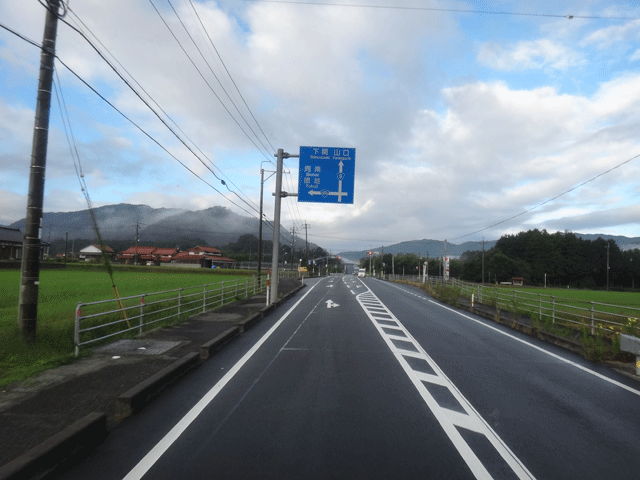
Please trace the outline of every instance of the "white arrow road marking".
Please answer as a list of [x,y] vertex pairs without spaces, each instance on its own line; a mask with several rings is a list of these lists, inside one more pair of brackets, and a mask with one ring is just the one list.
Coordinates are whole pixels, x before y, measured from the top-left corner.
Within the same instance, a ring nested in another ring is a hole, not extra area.
[[336,303],[331,300],[326,300],[327,308],[330,308],[339,307],[339,304]]

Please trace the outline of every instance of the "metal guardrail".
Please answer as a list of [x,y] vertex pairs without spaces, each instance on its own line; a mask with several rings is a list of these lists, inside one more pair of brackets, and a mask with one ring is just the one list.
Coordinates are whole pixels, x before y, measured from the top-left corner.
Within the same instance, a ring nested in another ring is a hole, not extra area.
[[266,289],[267,283],[264,279],[261,283],[257,277],[250,277],[243,283],[237,280],[230,280],[217,283],[142,294],[132,296],[87,303],[79,302],[76,309],[74,335],[75,353],[78,357],[80,347],[134,331],[141,334],[152,325],[196,312],[204,312],[208,309],[212,309],[262,291]]
[[[443,285],[460,289],[462,295],[471,299],[473,294],[474,301],[530,316],[542,322],[549,321],[553,324],[558,324],[570,326],[588,327],[592,336],[597,330],[610,334],[623,332],[636,336],[640,336],[640,308],[602,303],[594,301],[535,293],[521,290],[517,288],[504,288],[466,282],[452,278],[446,279],[439,277],[429,276],[425,281],[433,286]],[[424,277],[413,276],[403,280],[407,281],[423,283]]]

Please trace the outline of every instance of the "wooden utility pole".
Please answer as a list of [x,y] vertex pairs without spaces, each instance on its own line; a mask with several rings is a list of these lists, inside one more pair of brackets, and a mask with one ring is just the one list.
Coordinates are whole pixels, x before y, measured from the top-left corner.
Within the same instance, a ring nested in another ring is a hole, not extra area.
[[41,244],[40,231],[43,208],[43,199],[51,93],[53,75],[58,15],[61,0],[47,0],[48,5],[42,44],[38,91],[32,149],[28,198],[23,245],[23,252],[21,268],[21,279],[19,299],[18,325],[23,339],[28,340],[35,340],[36,333]]

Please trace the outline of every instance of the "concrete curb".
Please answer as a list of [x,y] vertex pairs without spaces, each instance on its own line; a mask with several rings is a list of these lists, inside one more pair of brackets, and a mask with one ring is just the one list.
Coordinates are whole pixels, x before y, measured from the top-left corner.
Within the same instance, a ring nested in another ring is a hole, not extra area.
[[183,375],[192,368],[196,366],[200,363],[200,354],[193,352],[178,360],[137,385],[117,398],[116,403],[116,411],[119,418],[124,418],[128,417],[142,409],[148,402],[156,396],[171,383]]
[[222,348],[233,339],[241,333],[241,327],[236,326],[228,329],[224,332],[213,339],[200,346],[200,360],[204,360],[208,359],[211,355]]
[[261,311],[250,316],[237,324],[239,325],[240,333],[244,333],[245,332],[264,317],[263,313]]
[[6,464],[0,468],[0,480],[13,480],[40,477],[70,457],[98,445],[107,436],[107,421],[105,413],[94,412],[49,438],[29,451]]

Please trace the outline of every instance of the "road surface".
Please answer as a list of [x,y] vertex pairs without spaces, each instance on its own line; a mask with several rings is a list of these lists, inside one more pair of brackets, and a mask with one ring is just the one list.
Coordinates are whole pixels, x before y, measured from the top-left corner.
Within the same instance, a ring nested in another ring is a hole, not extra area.
[[640,479],[640,384],[602,366],[489,321],[436,302],[415,287],[350,276],[307,280],[307,288],[187,377],[135,417],[117,427],[99,448],[65,472],[55,472],[55,478],[81,479],[212,479],[326,478],[339,479],[439,478]]

